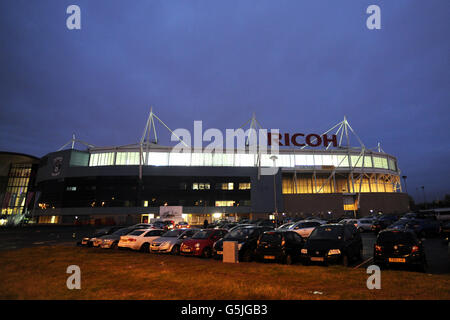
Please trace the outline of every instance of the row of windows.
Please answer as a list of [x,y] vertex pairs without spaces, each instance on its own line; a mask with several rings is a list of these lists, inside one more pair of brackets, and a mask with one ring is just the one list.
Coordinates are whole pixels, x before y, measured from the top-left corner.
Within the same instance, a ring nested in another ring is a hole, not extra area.
[[[150,152],[144,155],[144,164],[155,166],[220,166],[249,167],[256,166],[258,162],[257,155],[253,154],[199,153],[180,153],[158,152]],[[278,154],[274,164],[279,167],[312,166],[323,166],[346,167],[358,167],[389,169],[397,172],[396,163],[394,159],[381,156],[361,155],[351,155],[350,158],[346,155],[306,154]],[[106,153],[93,153],[90,157],[89,166],[98,166],[119,165],[139,165],[139,152],[117,152],[115,161],[114,158],[114,152]],[[274,165],[273,155],[267,154],[262,154],[260,161],[262,167],[270,167]]]
[[365,177],[361,180],[356,178],[353,181],[349,178],[336,177],[336,179],[325,177],[297,177],[297,179],[293,179],[293,177],[283,177],[282,182],[282,194],[297,194],[320,193],[353,193],[364,192],[397,192],[397,181],[393,181],[380,178],[381,179],[375,179],[373,178],[369,179]]
[[9,173],[9,177],[30,177],[31,173],[31,164],[17,164],[13,166],[12,166],[10,171]]
[[[210,183],[197,183],[197,182],[192,184],[192,189],[195,190],[209,190],[212,188],[211,187]],[[220,183],[216,184],[216,190],[234,190],[234,184],[233,182],[229,182],[227,183]],[[239,183],[238,188],[240,190],[250,190],[251,188],[251,183]]]

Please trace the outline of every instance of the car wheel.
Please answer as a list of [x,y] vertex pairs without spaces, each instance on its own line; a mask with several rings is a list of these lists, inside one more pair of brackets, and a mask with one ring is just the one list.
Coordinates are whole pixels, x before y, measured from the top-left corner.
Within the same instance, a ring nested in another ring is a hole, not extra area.
[[171,251],[171,254],[175,255],[179,255],[180,253],[180,247],[178,245],[174,245]]
[[365,232],[364,231],[364,229],[360,227],[361,228],[356,229],[361,233]]
[[149,251],[149,243],[145,243],[141,245],[140,250],[141,252],[145,252],[148,253]]
[[292,258],[293,257],[289,254],[285,257],[284,261],[286,265],[291,265],[293,261]]
[[203,251],[202,256],[205,258],[210,258],[211,256],[211,249],[209,248],[205,248]]
[[350,266],[349,265],[349,259],[347,255],[344,255],[342,258],[342,265],[346,267]]
[[247,250],[243,253],[242,257],[242,261],[245,262],[250,262],[252,259],[252,254],[251,250]]
[[118,242],[114,242],[111,246],[111,250],[112,248],[113,250],[118,248]]

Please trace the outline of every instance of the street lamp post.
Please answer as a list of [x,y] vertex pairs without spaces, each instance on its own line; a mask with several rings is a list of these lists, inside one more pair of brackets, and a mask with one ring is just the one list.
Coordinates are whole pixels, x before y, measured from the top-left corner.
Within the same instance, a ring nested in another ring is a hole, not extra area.
[[422,186],[421,187],[423,193],[424,203],[424,207],[425,209],[427,208],[426,199],[425,192],[425,188],[426,187]]
[[[276,187],[276,174],[273,175],[273,179],[274,197],[274,206],[275,210],[276,226],[278,226],[278,215],[277,204]],[[276,167],[276,164],[277,156],[274,155],[269,158],[273,161],[274,167]]]
[[407,181],[407,176],[405,175],[403,176],[402,177],[404,181],[405,188],[405,192],[408,193],[407,188],[407,184],[406,179]]

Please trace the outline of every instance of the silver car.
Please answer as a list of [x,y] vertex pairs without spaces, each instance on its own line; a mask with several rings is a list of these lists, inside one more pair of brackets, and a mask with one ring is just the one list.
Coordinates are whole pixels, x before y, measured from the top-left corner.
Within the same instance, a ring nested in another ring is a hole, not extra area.
[[180,246],[182,241],[193,236],[200,229],[177,229],[171,230],[165,233],[160,237],[152,242],[150,246],[150,251],[157,253],[170,253],[176,255],[178,255],[180,251]]

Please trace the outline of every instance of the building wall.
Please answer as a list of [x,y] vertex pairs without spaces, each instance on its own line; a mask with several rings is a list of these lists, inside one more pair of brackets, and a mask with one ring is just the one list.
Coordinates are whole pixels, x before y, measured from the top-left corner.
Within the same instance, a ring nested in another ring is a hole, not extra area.
[[[345,195],[339,194],[284,194],[283,199],[285,212],[292,215],[300,215],[308,216],[312,214],[322,214],[325,216],[330,212],[335,216],[340,216],[345,214],[343,204]],[[359,204],[360,203],[359,216],[367,216],[372,209],[375,212],[381,211],[384,213],[404,213],[410,211],[408,195],[404,193],[361,193]]]

